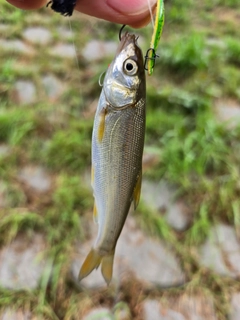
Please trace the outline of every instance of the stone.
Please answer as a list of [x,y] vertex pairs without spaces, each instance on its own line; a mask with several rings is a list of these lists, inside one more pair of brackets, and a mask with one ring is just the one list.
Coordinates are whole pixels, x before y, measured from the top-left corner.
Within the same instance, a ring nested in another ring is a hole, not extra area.
[[67,39],[65,40],[73,39],[74,35],[74,32],[70,29],[68,27],[68,29],[62,26],[61,26],[57,28],[58,33],[61,35],[61,39]]
[[51,74],[44,76],[42,79],[42,83],[46,93],[49,98],[53,100],[56,99],[62,94],[64,87],[61,81],[60,81],[55,77],[52,75]]
[[215,47],[222,50],[226,49],[227,46],[226,45],[225,41],[222,40],[218,38],[209,37],[206,42],[207,46],[211,47]]
[[232,295],[231,302],[231,311],[229,316],[229,320],[239,320],[240,318],[240,293],[235,293]]
[[33,44],[45,45],[49,44],[52,38],[50,31],[42,27],[29,27],[23,31],[23,35],[24,39]]
[[35,289],[37,286],[45,267],[46,261],[40,260],[40,257],[45,247],[44,237],[40,234],[35,233],[33,238],[29,239],[23,236],[19,236],[11,243],[6,247],[0,250],[0,286],[10,289],[18,290],[19,289]]
[[113,316],[109,309],[105,308],[98,308],[91,310],[88,314],[84,316],[83,320],[112,320],[113,318]]
[[228,128],[232,129],[239,125],[240,123],[240,104],[236,101],[232,99],[222,99],[215,102],[215,111],[217,118],[221,123],[224,122],[226,123]]
[[143,319],[146,320],[185,320],[185,317],[181,314],[180,313],[170,309],[163,308],[160,302],[156,300],[145,300],[143,303],[143,312],[144,316]]
[[50,54],[56,56],[57,56],[61,58],[67,58],[72,59],[76,58],[76,50],[73,44],[62,44],[60,43],[56,45],[50,50]]
[[[143,282],[147,287],[151,287],[155,285],[163,287],[169,287],[184,284],[185,278],[177,259],[169,246],[164,242],[160,240],[156,240],[143,233],[137,226],[135,221],[132,217],[128,217],[120,237],[118,241],[115,253],[114,263],[113,282],[120,281],[130,277],[134,277]],[[97,226],[92,223],[87,229],[90,230],[91,235],[91,239],[83,244],[78,245],[78,251],[75,256],[72,266],[72,271],[73,277],[77,280],[78,274],[81,266],[92,246],[95,240],[97,233]],[[99,268],[81,281],[82,285],[89,288],[105,287],[106,285],[101,274],[100,268]]]
[[9,146],[5,144],[0,144],[0,158],[1,158],[8,155],[10,152],[10,146]]
[[26,166],[20,170],[18,174],[18,178],[36,191],[41,192],[48,192],[51,187],[51,179],[44,168],[36,166]]
[[234,278],[240,276],[240,245],[237,238],[234,228],[230,226],[223,224],[219,224],[211,228],[209,235],[207,239],[200,249],[200,263],[205,266],[212,269],[217,273],[221,275],[228,276]]
[[131,314],[130,307],[128,303],[127,302],[119,301],[114,307],[114,320],[130,320],[132,319]]
[[28,311],[27,312],[22,310],[16,310],[8,308],[9,309],[4,310],[0,316],[0,319],[3,320],[31,320],[34,318],[30,315],[32,314]]
[[170,300],[169,306],[174,310],[182,314],[186,320],[217,320],[216,314],[215,313],[213,300],[211,296],[209,295],[205,295],[202,291],[202,293],[198,295],[193,296],[195,295],[184,294],[178,298]]
[[0,39],[0,45],[1,51],[4,50],[4,51],[15,52],[27,55],[33,55],[35,52],[35,50],[31,47],[26,44],[20,40],[6,40]]
[[14,87],[13,92],[14,90],[14,101],[15,99],[17,103],[22,104],[30,104],[36,101],[36,88],[33,82],[31,81],[22,80],[18,80],[15,84]]
[[156,182],[148,180],[143,179],[141,195],[141,199],[152,209],[158,211],[164,211],[165,216],[166,220],[171,227],[178,231],[183,231],[188,225],[190,221],[190,217],[187,206],[180,200],[174,201],[175,190],[169,187],[165,181]]
[[0,30],[1,32],[5,32],[10,29],[11,29],[11,25],[7,25],[7,24],[0,23]]
[[115,55],[117,47],[117,43],[112,41],[106,41],[94,40],[90,40],[83,49],[82,52],[83,57],[87,60],[90,61],[95,61],[100,60],[106,57],[113,56]]
[[211,296],[207,296],[203,293],[200,295],[192,295],[184,294],[181,296],[176,298],[172,297],[161,299],[163,300],[149,299],[145,300],[142,304],[142,307],[144,316],[144,320],[206,320],[217,320],[214,308],[213,300]]

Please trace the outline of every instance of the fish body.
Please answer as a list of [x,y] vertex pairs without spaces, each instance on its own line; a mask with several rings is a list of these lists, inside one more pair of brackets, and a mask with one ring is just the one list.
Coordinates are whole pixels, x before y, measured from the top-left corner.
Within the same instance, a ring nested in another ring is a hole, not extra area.
[[97,238],[80,271],[79,278],[82,279],[101,264],[102,275],[108,284],[111,280],[115,247],[126,219],[132,200],[136,209],[140,195],[142,171],[142,158],[144,142],[145,124],[146,86],[142,52],[137,45],[137,40],[135,36],[127,33],[122,37],[115,58],[109,67],[106,74],[95,117],[92,139],[92,182],[93,194],[95,199],[94,212],[94,219],[98,224],[98,233]]

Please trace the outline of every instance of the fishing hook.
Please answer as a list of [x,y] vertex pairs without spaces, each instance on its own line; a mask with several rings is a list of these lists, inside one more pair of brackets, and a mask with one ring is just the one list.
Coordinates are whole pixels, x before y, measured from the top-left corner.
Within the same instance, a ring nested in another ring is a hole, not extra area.
[[156,49],[150,48],[147,50],[145,57],[144,68],[147,72],[149,70],[148,63],[150,59],[152,61],[151,68],[153,69],[155,65],[156,58],[159,57],[156,53],[155,50]]
[[119,41],[121,41],[122,37],[122,32],[126,25],[125,24],[123,25],[122,26],[120,29],[119,34]]

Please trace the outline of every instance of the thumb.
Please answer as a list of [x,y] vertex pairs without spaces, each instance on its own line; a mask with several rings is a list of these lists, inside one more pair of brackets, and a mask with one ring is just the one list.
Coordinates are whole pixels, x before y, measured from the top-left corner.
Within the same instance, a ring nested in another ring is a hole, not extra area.
[[82,12],[102,19],[121,24],[125,24],[130,25],[134,27],[140,27],[147,24],[150,19],[149,7],[152,8],[155,6],[157,0],[97,0],[78,0],[77,2],[76,9]]

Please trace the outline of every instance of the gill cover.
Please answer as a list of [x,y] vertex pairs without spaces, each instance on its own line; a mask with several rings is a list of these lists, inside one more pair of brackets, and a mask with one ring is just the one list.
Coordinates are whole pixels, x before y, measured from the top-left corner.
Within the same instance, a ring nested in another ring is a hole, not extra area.
[[103,87],[106,99],[110,106],[117,109],[125,108],[136,103],[137,101],[137,91],[139,87],[140,83],[138,60],[141,50],[136,45],[136,39],[135,35],[131,35],[126,33],[119,45],[115,59],[113,61],[109,67],[105,78]]

